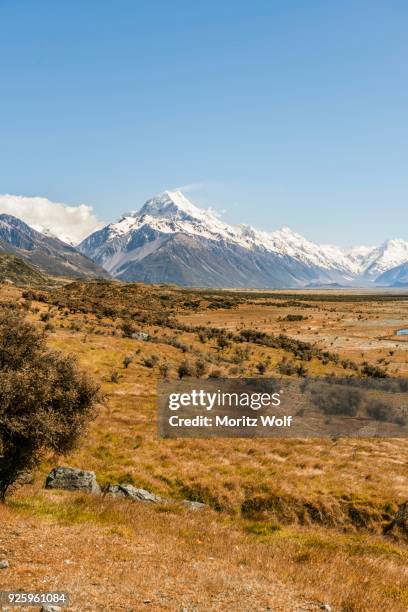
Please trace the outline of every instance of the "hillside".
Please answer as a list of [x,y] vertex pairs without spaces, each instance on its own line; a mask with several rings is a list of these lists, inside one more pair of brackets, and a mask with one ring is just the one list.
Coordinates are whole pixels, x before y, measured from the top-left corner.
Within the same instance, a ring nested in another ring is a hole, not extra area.
[[33,286],[46,284],[47,280],[45,276],[36,268],[30,265],[19,258],[11,255],[0,253],[0,283],[8,282],[13,284],[22,286],[29,285]]

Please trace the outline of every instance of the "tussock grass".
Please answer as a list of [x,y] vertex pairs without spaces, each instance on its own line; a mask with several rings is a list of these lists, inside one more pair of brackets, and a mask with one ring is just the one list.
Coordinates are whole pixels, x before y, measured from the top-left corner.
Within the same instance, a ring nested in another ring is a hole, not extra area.
[[[311,527],[283,526],[270,522],[239,519],[209,510],[202,513],[192,513],[180,507],[164,507],[56,491],[36,491],[32,496],[23,490],[1,510],[0,517],[5,525],[12,519],[21,531],[25,520],[30,525],[29,534],[38,525],[44,537],[42,541],[46,549],[56,544],[71,548],[63,554],[69,558],[80,555],[80,566],[93,569],[100,585],[107,585],[113,565],[122,574],[120,602],[129,604],[128,580],[133,580],[143,594],[165,608],[165,598],[172,598],[174,607],[179,600],[208,608],[211,603],[219,602],[215,609],[223,610],[232,605],[234,609],[253,610],[260,606],[274,605],[281,610],[295,609],[295,600],[302,601],[318,602],[330,602],[334,609],[368,612],[375,610],[405,611],[408,592],[408,579],[403,569],[408,560],[408,548],[379,536],[368,536],[360,533],[348,534],[315,526]],[[77,595],[77,604],[85,597],[89,587],[84,587]],[[138,574],[134,574],[129,566],[137,559]],[[188,583],[196,585],[194,592],[185,587]],[[111,562],[98,564],[103,555]],[[144,578],[144,587],[139,582],[140,572]],[[76,569],[71,566],[68,575]]]
[[[266,376],[274,372],[284,357],[299,366],[299,358],[284,348],[301,346],[295,343],[267,346],[254,342],[236,343],[233,338],[247,328],[257,332],[253,338],[281,334],[339,356],[339,361],[319,359],[314,352],[307,364],[309,375],[355,374],[346,361],[380,363],[391,374],[408,374],[405,343],[391,336],[395,328],[406,326],[408,307],[406,300],[349,299],[288,293],[284,295],[181,291],[175,288],[111,283],[74,283],[50,293],[36,292],[29,317],[42,326],[41,314],[50,310],[55,331],[49,338],[49,345],[78,354],[80,361],[101,384],[105,396],[97,418],[75,452],[61,459],[46,457],[32,487],[20,489],[0,511],[0,519],[10,532],[18,525],[23,536],[10,547],[18,568],[24,563],[23,547],[32,551],[32,571],[26,570],[24,585],[42,584],[44,569],[52,566],[59,591],[66,580],[82,608],[86,595],[103,608],[102,593],[108,594],[113,605],[141,607],[144,597],[151,600],[150,609],[173,610],[181,606],[202,609],[295,609],[301,601],[326,602],[342,612],[402,611],[408,607],[407,544],[402,534],[383,538],[382,527],[406,498],[408,453],[405,441],[388,439],[337,440],[159,440],[155,423],[155,385],[168,363],[167,377],[176,379],[179,365],[204,360],[206,377],[213,369],[230,376],[259,376],[258,363],[266,364]],[[57,463],[95,470],[100,483],[127,482],[177,500],[186,498],[207,503],[211,508],[204,513],[191,513],[176,505],[158,507],[41,489],[47,470]],[[196,330],[203,327],[224,329],[232,334],[226,344]],[[149,334],[149,342],[123,336],[123,321]],[[57,542],[73,562],[68,573],[46,538]],[[19,301],[22,292],[9,286],[0,292],[0,299]],[[307,319],[280,321],[284,307]],[[45,545],[44,553],[33,549],[32,529]],[[120,576],[120,587],[112,587],[111,571]],[[115,369],[120,374],[117,384],[110,379]],[[154,354],[159,361],[145,367]],[[133,357],[125,368],[126,355]]]

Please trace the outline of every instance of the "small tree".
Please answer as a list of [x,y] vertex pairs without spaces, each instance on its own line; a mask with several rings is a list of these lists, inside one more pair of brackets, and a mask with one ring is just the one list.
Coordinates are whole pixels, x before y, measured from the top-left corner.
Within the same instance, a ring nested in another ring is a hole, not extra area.
[[204,360],[202,359],[197,359],[195,363],[195,374],[197,378],[198,378],[202,377],[205,373],[206,369],[206,365]]
[[230,344],[226,337],[224,336],[218,336],[217,339],[217,344],[218,350],[222,350],[230,346]]
[[165,361],[159,365],[159,371],[162,377],[162,378],[167,379],[170,367],[168,363]]
[[267,370],[267,366],[265,363],[261,362],[257,364],[256,365],[256,369],[257,369],[259,374],[261,375],[265,374],[266,370]]
[[98,387],[78,368],[75,358],[47,348],[44,334],[28,323],[18,311],[4,307],[0,312],[0,501],[4,501],[8,489],[14,483],[21,472],[35,466],[44,450],[51,450],[59,454],[65,453],[73,448],[86,425],[94,413],[94,408],[99,396]]
[[181,378],[192,376],[192,369],[190,365],[186,362],[184,360],[179,366],[177,370],[178,375],[180,380]]
[[125,337],[131,338],[133,333],[135,333],[135,328],[131,321],[126,320],[122,323],[121,328],[123,333]]
[[123,360],[123,365],[126,370],[131,363],[132,363],[133,359],[134,358],[130,355],[126,355]]

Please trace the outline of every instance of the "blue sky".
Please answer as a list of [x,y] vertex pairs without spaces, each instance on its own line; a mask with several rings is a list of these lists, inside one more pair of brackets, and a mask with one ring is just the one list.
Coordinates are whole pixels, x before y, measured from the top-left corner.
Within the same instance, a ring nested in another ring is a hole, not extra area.
[[408,238],[408,35],[408,4],[403,0],[304,1],[292,0],[144,1],[130,0],[0,0],[0,193],[44,196],[60,202],[90,204],[101,219],[111,220],[127,210],[137,208],[149,197],[165,189],[185,186],[193,202],[223,210],[227,222],[245,222],[268,231],[286,224],[313,240],[343,244],[377,243],[389,237]]

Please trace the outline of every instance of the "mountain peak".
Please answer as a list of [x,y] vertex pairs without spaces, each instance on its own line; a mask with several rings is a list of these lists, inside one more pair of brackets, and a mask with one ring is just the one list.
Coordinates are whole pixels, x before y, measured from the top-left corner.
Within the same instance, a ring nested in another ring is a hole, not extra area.
[[139,211],[138,215],[142,216],[147,215],[155,217],[170,217],[184,215],[198,219],[202,219],[205,212],[191,203],[184,195],[181,191],[173,191],[167,190],[162,193],[148,200]]
[[[217,269],[221,264],[220,253],[225,253],[226,265],[239,260],[239,272],[234,282],[242,283],[273,282],[269,280],[261,280],[262,275],[272,278],[277,270],[294,269],[286,279],[290,286],[297,286],[305,281],[320,279],[349,284],[359,282],[370,283],[377,273],[408,260],[408,244],[398,239],[388,241],[381,247],[358,247],[343,249],[335,245],[323,245],[312,242],[288,226],[269,232],[246,225],[231,226],[211,211],[197,207],[179,190],[166,190],[145,202],[138,212],[125,213],[119,222],[107,226],[81,243],[80,250],[102,265],[115,276],[128,279],[145,278],[142,261],[157,267],[157,279],[170,279],[163,270],[167,265],[167,257],[179,259],[184,249],[193,249],[189,257],[202,251],[203,257],[212,252],[217,253],[215,258],[205,262],[199,282],[220,283]],[[185,270],[190,264],[190,259],[180,264],[177,274],[184,279]],[[181,248],[176,244],[180,236],[188,237]],[[242,281],[249,268],[254,276]],[[204,268],[211,277],[211,281],[205,278]],[[166,243],[173,249],[166,254]],[[297,272],[302,278],[297,279]],[[225,283],[231,282],[224,278]]]

